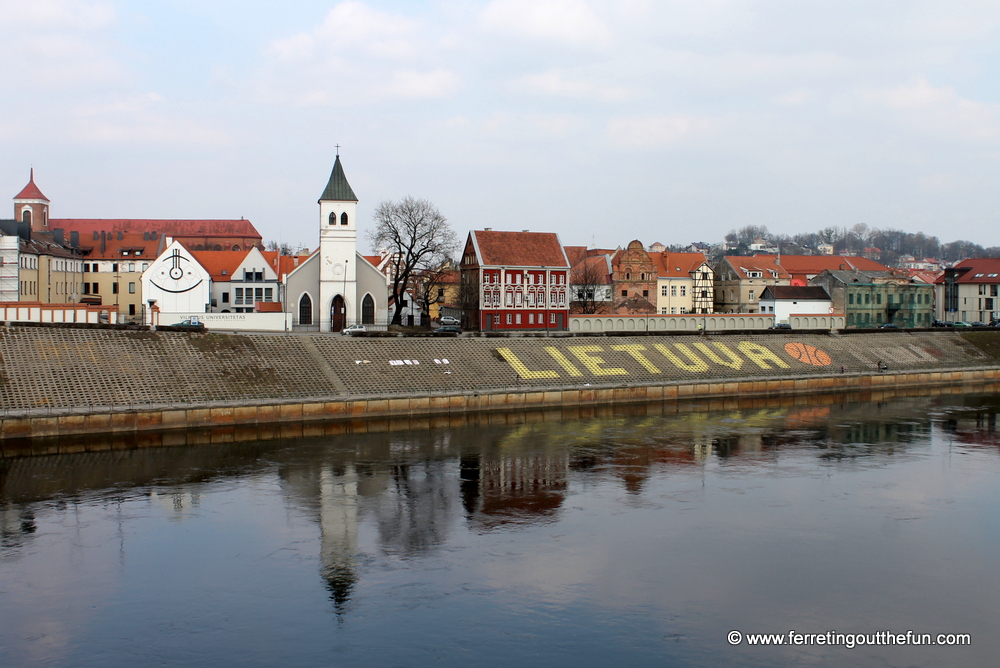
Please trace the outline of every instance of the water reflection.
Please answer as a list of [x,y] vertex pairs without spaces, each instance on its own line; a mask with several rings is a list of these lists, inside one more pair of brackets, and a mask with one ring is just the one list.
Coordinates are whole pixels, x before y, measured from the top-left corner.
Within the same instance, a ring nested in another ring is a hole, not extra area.
[[[611,553],[621,566],[588,603],[613,616],[634,597],[655,608],[640,591],[667,587],[629,571],[631,561],[672,562],[666,572],[697,573],[704,555],[721,544],[734,551],[756,544],[750,527],[732,523],[752,506],[723,506],[687,537],[719,533],[718,541],[697,549],[678,543],[655,543],[657,553],[644,554],[644,541],[685,531],[682,509],[711,506],[712,497],[701,490],[708,475],[739,488],[734,494],[751,495],[748,480],[761,471],[810,482],[825,469],[860,464],[877,469],[928,456],[935,434],[1000,461],[997,395],[897,399],[893,402],[810,405],[761,404],[727,411],[679,410],[670,414],[635,415],[627,411],[581,421],[542,421],[520,424],[176,448],[152,448],[2,460],[0,468],[0,574],[6,582],[23,579],[41,588],[55,570],[65,596],[78,599],[76,618],[61,621],[61,654],[49,648],[40,657],[56,664],[98,665],[82,658],[78,648],[101,641],[84,630],[95,625],[105,596],[127,610],[142,596],[129,571],[148,572],[163,565],[152,556],[168,523],[194,531],[232,531],[233,554],[219,547],[208,558],[298,593],[289,606],[308,608],[308,584],[297,590],[294,574],[302,566],[322,592],[327,610],[356,633],[370,616],[388,615],[419,627],[420,622],[399,612],[397,599],[407,599],[414,608],[439,610],[437,601],[475,596],[482,602],[511,587],[506,607],[524,605],[526,581],[538,592],[591,586],[584,560],[591,545],[574,537],[571,550],[559,544],[566,525],[595,534],[637,524],[628,553],[616,545]],[[0,635],[0,661],[17,665],[39,650],[28,620],[62,614],[51,598],[14,587],[0,598],[0,611],[8,618],[21,608],[30,612]],[[883,539],[901,540],[901,523],[924,515],[897,498],[878,524]],[[730,613],[728,589],[711,594],[718,607],[698,611],[706,627],[687,628],[685,635],[703,637]],[[584,518],[610,503],[621,524],[587,526]],[[518,560],[498,558],[490,549],[530,540]],[[792,547],[829,539],[820,531],[807,535],[779,533]],[[459,630],[449,642],[460,646],[467,607],[449,620]],[[127,637],[140,633],[124,617],[108,623]],[[538,630],[543,635],[566,623],[556,606],[547,612],[552,627]],[[431,563],[458,578],[436,580],[423,570]],[[724,581],[693,576],[710,593]],[[183,582],[184,574],[165,568],[156,576]],[[492,565],[490,569],[460,555],[471,550]],[[242,605],[241,597],[225,591],[221,605]],[[682,612],[671,611],[665,626],[681,626]],[[786,525],[801,530],[812,518],[794,517]],[[350,640],[359,647],[376,641],[373,635]],[[792,498],[808,499],[816,490],[805,487]],[[81,559],[81,547],[95,550],[92,560]],[[317,641],[312,658],[323,656],[323,641]],[[238,532],[217,518],[221,516],[243,528]],[[743,556],[754,568],[761,567],[749,552]],[[184,549],[196,551],[201,543],[192,540]],[[785,564],[808,573],[808,564]],[[53,546],[74,544],[62,553]]]

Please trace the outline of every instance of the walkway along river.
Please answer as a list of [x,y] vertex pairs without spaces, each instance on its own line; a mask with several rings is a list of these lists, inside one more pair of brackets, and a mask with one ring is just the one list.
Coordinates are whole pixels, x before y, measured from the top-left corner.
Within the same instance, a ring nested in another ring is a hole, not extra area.
[[1000,378],[1000,332],[894,332],[827,334],[807,333],[536,338],[351,338],[328,335],[224,334],[14,326],[0,329],[0,402],[0,438],[9,440],[78,434],[420,416],[694,398],[752,397],[833,392],[864,392],[991,382]]

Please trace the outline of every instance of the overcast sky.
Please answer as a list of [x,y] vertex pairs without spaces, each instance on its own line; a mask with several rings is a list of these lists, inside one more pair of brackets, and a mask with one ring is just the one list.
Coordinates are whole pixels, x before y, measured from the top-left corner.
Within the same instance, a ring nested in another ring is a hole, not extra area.
[[471,228],[556,231],[565,244],[624,245],[632,238],[665,244],[720,240],[728,230],[754,223],[787,234],[862,223],[1000,246],[1000,1],[653,0],[447,0],[424,2],[284,0],[0,0],[1,181],[11,197],[25,184],[31,165],[56,217],[249,218],[266,238],[314,246],[318,243],[318,198],[329,176],[338,142],[347,175],[358,197],[362,230],[379,201],[411,195],[433,201],[462,237]]

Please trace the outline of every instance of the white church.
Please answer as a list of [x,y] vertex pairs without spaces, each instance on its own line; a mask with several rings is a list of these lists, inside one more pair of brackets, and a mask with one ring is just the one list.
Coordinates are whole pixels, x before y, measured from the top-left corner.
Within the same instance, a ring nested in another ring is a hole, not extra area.
[[[255,248],[243,252],[246,258],[236,258],[233,251],[192,252],[177,242],[172,243],[143,274],[142,286],[144,298],[154,300],[160,312],[159,324],[170,324],[175,319],[203,314],[202,320],[209,328],[236,329],[273,329],[338,332],[353,324],[385,325],[388,313],[388,279],[379,269],[380,257],[367,257],[357,252],[357,198],[347,180],[338,154],[327,184],[319,200],[319,249],[307,257],[287,258],[281,258],[274,267],[256,267],[261,252]],[[235,295],[243,295],[245,290],[260,290],[266,300],[247,301],[253,308],[235,306]],[[273,295],[274,306],[282,305],[281,327],[266,324],[278,314],[256,312],[271,304],[265,295]],[[219,263],[214,254],[227,254]],[[227,262],[233,265],[233,270],[223,269]],[[266,287],[269,283],[274,286],[274,293]]]

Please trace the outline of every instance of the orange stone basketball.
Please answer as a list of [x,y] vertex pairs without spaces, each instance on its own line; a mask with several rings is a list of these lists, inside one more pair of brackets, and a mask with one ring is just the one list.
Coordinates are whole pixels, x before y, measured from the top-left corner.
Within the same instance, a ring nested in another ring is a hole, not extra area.
[[784,346],[785,352],[791,357],[804,363],[819,366],[829,366],[832,362],[832,358],[826,352],[811,345],[800,343],[793,343],[789,342]]

